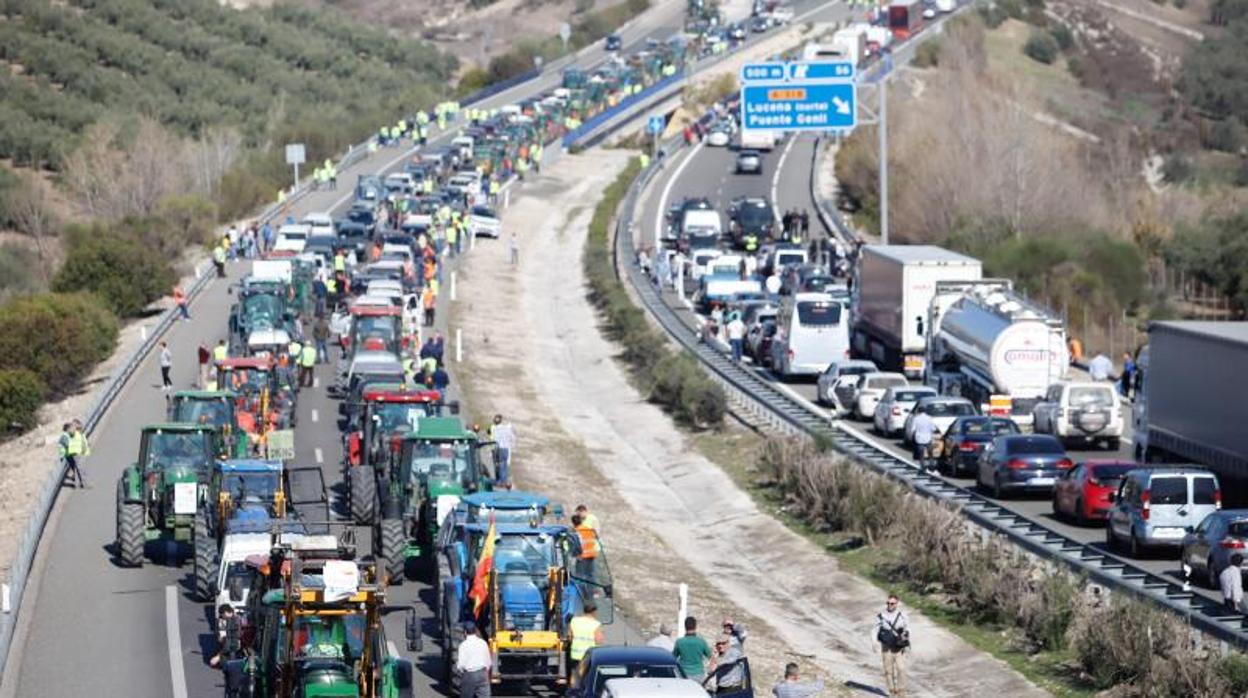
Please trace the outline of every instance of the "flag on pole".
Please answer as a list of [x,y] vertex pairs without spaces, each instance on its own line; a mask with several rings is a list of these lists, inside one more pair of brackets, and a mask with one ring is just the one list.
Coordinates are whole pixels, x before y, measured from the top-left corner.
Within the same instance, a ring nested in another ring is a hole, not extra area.
[[491,512],[489,527],[486,535],[486,539],[476,566],[473,582],[468,597],[473,600],[473,612],[474,618],[479,617],[480,611],[488,596],[486,581],[488,575],[492,569],[496,534],[496,526],[494,517]]

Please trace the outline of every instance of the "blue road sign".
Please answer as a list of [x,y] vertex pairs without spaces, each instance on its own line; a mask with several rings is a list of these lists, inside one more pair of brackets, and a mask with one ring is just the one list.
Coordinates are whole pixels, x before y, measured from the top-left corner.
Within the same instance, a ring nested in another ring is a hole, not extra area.
[[661,115],[654,115],[649,117],[647,127],[647,131],[652,135],[658,135],[665,129],[665,118]]
[[836,81],[853,79],[855,73],[854,64],[846,62],[792,62],[787,64],[787,79],[794,82],[809,82],[829,80]]
[[829,130],[850,130],[856,126],[856,85],[851,82],[806,84],[791,83],[747,84],[742,87],[741,121],[744,130],[818,131]]
[[787,73],[786,64],[778,62],[746,64],[741,68],[741,78],[744,83],[763,81],[771,82],[785,80]]

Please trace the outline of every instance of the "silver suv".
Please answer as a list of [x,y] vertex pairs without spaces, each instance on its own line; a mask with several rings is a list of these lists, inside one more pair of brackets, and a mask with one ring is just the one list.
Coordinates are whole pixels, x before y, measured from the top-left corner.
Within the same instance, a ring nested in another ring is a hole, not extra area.
[[1116,493],[1112,495],[1106,530],[1107,545],[1113,549],[1126,542],[1132,557],[1140,557],[1147,547],[1164,547],[1178,551],[1186,535],[1207,516],[1219,510],[1221,506],[1220,486],[1216,476],[1210,471],[1196,467],[1143,467],[1126,472]]

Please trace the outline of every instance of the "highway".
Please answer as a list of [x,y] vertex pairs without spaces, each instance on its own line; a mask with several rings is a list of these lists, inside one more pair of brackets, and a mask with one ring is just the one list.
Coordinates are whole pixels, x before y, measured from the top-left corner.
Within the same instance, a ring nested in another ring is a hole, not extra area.
[[[141,427],[165,420],[165,402],[159,387],[157,356],[153,352],[119,397],[92,441],[92,455],[86,462],[87,490],[65,490],[58,499],[40,545],[31,586],[26,594],[5,690],[14,695],[103,695],[148,698],[217,695],[223,688],[219,673],[205,663],[215,651],[208,606],[190,598],[190,567],[160,562],[178,551],[149,549],[147,563],[140,569],[120,568],[113,556],[116,481],[122,470],[136,459]],[[318,366],[318,388],[302,391],[298,403],[297,466],[321,465],[327,487],[340,483],[341,442],[337,425],[337,404],[324,393],[332,369]],[[232,297],[224,280],[214,282],[191,306],[192,322],[178,323],[165,335],[174,358],[173,377],[177,389],[189,387],[195,379],[197,346],[211,346],[225,336]],[[290,213],[297,218],[313,211],[338,211],[347,206],[359,175],[388,172],[400,166],[411,151],[406,147],[384,149],[339,172],[339,190],[314,192],[294,203]],[[683,3],[663,3],[622,31],[626,49],[653,37],[666,37],[678,29],[683,19]],[[561,79],[557,69],[473,106],[493,109],[554,87]],[[434,692],[441,669],[434,644],[427,637],[424,656],[416,659],[419,695]],[[432,597],[425,584],[410,581],[392,590],[387,602],[415,604],[419,613],[430,615]],[[600,43],[576,56],[575,65],[589,68],[604,57]],[[403,646],[402,619],[392,615],[387,621],[388,637],[398,646]],[[247,272],[247,263],[231,263],[228,282],[236,281]],[[372,550],[367,535],[360,535],[357,547],[363,556]],[[435,145],[447,143],[451,134],[438,134],[430,140]]]
[[[696,145],[671,154],[663,170],[649,186],[639,207],[638,243],[654,245],[663,222],[663,211],[685,197],[707,197],[725,218],[730,201],[739,196],[768,197],[778,215],[791,208],[811,212],[811,238],[827,237],[828,233],[815,214],[816,207],[811,195],[812,158],[816,141],[812,134],[788,137],[764,156],[762,174],[738,174],[734,173],[736,149]],[[1107,552],[1103,526],[1080,527],[1054,516],[1050,497],[1035,496],[994,501],[1045,527]],[[909,449],[898,439],[885,438],[874,433],[870,423],[841,419],[841,428],[912,464]],[[1182,578],[1176,556],[1158,552],[1139,560],[1113,555],[1136,566],[1181,582]],[[1128,406],[1124,415],[1127,429],[1121,446],[1117,451],[1073,449],[1068,454],[1076,463],[1090,458],[1132,460],[1131,418]],[[783,383],[766,369],[758,367],[755,373],[806,401],[811,410],[827,415],[827,410],[815,404],[815,385],[813,380]],[[667,305],[675,310],[692,332],[699,322],[698,317],[676,293],[669,290],[663,295]],[[1220,592],[1193,584],[1191,590],[1209,599],[1220,600]],[[943,478],[951,483],[964,487],[974,487],[974,480],[969,478]]]

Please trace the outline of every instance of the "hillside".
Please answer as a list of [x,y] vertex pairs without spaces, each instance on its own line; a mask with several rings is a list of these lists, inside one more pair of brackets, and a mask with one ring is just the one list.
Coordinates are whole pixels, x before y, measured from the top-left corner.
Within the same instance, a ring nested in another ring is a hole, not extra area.
[[219,126],[237,128],[248,146],[262,146],[288,129],[323,130],[337,143],[362,135],[406,109],[433,102],[457,65],[455,59],[422,42],[398,39],[323,8],[312,10],[281,4],[262,9],[235,10],[211,0],[3,0],[0,4],[0,59],[8,70],[0,71],[0,158],[10,158],[20,165],[58,167],[87,126],[109,115],[145,115],[184,136],[198,137]]

